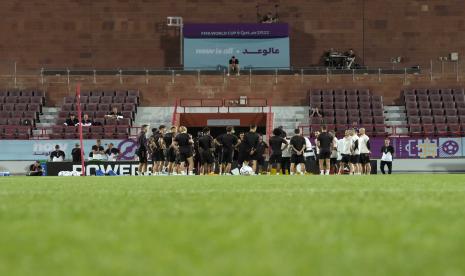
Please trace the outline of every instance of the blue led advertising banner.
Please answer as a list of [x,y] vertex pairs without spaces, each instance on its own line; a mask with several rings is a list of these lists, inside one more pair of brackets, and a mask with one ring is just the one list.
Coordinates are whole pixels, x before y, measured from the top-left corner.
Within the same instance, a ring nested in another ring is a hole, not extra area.
[[190,69],[215,68],[220,69],[227,68],[229,59],[234,56],[239,60],[241,69],[254,68],[290,68],[289,37],[288,24],[185,24],[184,29],[184,63],[185,69]]

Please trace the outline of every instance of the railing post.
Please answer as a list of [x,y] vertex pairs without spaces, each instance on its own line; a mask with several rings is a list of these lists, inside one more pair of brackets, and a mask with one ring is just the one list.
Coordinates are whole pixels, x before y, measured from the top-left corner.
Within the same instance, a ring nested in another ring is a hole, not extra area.
[[303,76],[304,72],[303,68],[302,67],[300,74],[301,72],[301,84],[305,83],[304,82],[304,74]]
[[330,75],[329,68],[326,68],[326,82],[329,83],[330,82],[330,78],[329,73]]
[[145,82],[147,86],[149,84],[149,80],[148,76],[149,74],[149,70],[146,69],[145,72]]
[[456,64],[456,80],[458,83],[460,78],[459,71],[459,62],[457,59]]
[[278,70],[276,67],[275,72],[275,84],[278,84]]
[[44,82],[44,68],[42,67],[40,72],[41,78],[41,83],[43,86]]
[[431,58],[430,63],[430,80],[432,83],[433,79],[433,61]]
[[171,83],[174,84],[175,82],[175,77],[174,79],[175,74],[174,76],[174,70],[171,70],[172,79]]
[[443,78],[444,76],[444,60],[441,60],[441,65],[442,69],[441,67],[441,74]]
[[223,69],[223,84],[226,84],[226,71],[227,70]]
[[14,87],[17,88],[17,63],[15,60],[14,65]]
[[119,76],[120,84],[124,83],[123,82],[122,73],[122,69],[120,69],[119,72]]
[[93,83],[96,84],[96,71],[94,68],[93,73]]
[[381,82],[381,68],[379,68],[378,71],[378,82],[382,83]]
[[407,69],[408,68],[404,67],[404,85],[408,84],[407,83]]
[[352,69],[352,79],[354,83],[355,81],[355,69]]
[[249,86],[251,86],[252,82],[252,71],[250,67],[249,69]]
[[198,85],[200,85],[200,69],[197,69],[197,77]]
[[67,69],[67,83],[69,86],[70,82],[70,71],[71,70]]

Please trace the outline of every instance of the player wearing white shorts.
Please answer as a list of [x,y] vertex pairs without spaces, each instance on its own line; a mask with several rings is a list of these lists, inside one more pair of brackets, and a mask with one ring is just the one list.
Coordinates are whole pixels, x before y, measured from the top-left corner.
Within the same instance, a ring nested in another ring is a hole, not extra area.
[[371,173],[370,154],[371,153],[370,148],[370,138],[365,134],[365,130],[364,128],[360,128],[359,133],[360,133],[359,142],[360,157],[360,161],[362,168],[361,174],[362,173],[369,175]]

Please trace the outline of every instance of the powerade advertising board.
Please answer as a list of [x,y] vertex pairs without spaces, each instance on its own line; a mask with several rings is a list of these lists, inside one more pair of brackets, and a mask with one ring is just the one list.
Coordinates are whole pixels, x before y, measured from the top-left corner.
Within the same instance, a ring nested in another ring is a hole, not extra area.
[[184,35],[184,63],[185,69],[210,69],[215,68],[220,70],[227,68],[229,60],[233,55],[238,59],[242,69],[263,67],[268,68],[290,68],[289,33],[288,24],[280,24],[185,24],[183,29]]

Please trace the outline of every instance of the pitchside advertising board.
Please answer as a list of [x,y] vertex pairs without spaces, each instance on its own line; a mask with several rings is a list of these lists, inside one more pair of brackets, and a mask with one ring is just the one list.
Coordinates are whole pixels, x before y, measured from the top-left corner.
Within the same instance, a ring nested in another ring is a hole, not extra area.
[[184,35],[184,63],[185,69],[208,68],[225,69],[228,65],[229,59],[233,56],[239,59],[241,69],[266,67],[275,68],[290,68],[289,33],[288,24],[280,24],[185,24],[183,29]]

